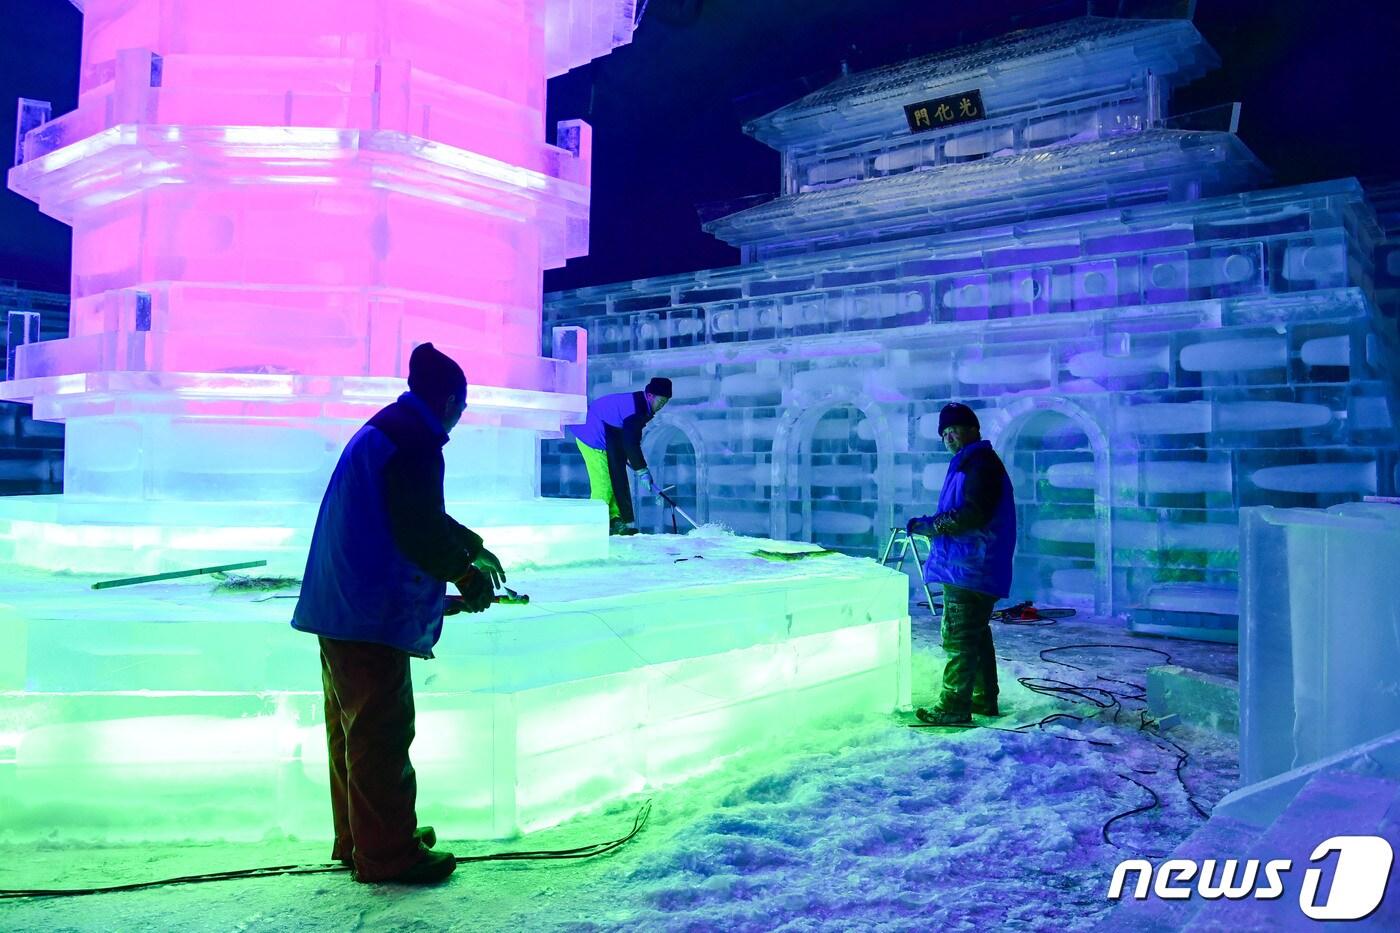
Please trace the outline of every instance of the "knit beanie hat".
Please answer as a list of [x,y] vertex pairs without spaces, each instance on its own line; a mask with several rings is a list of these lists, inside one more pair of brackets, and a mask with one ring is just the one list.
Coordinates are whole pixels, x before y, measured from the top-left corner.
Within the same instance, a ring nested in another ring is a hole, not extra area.
[[661,377],[654,377],[647,384],[644,391],[655,396],[671,399],[673,392],[672,382],[669,378]]
[[952,402],[944,406],[939,415],[938,431],[940,438],[949,426],[964,426],[980,429],[980,422],[972,409],[961,403]]
[[463,370],[454,360],[434,348],[431,343],[424,343],[414,348],[410,356],[408,383],[409,389],[432,405],[441,404],[450,395],[455,395],[460,400],[465,400],[466,380]]

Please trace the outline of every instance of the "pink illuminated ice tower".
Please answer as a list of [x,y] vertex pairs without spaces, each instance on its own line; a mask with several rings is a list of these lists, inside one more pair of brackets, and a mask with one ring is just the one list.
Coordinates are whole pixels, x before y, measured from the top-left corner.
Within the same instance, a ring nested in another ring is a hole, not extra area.
[[[537,499],[537,438],[579,418],[584,406],[583,333],[555,333],[553,357],[541,357],[541,273],[587,251],[590,129],[579,121],[559,125],[557,146],[544,142],[545,79],[606,53],[632,36],[634,0],[86,0],[78,110],[50,122],[32,102],[21,102],[23,137],[9,186],[74,228],[70,337],[19,348],[15,381],[0,384],[2,397],[33,402],[35,417],[67,424],[64,496],[14,498],[0,504],[0,556],[30,566],[103,572],[162,570],[261,555],[296,569],[326,479],[345,440],[368,415],[402,391],[411,348],[429,340],[461,362],[471,384],[468,410],[448,449],[449,497],[459,518],[484,530],[501,556],[573,560],[604,553],[606,522],[593,503]],[[549,552],[530,548],[548,525]]]

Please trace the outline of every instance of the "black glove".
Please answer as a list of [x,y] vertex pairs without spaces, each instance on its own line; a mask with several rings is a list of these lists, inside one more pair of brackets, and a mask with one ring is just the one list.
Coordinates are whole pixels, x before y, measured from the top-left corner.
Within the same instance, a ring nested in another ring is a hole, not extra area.
[[934,532],[933,526],[931,520],[927,517],[916,517],[909,520],[906,526],[906,533],[909,535],[931,536]]
[[482,572],[472,568],[468,573],[454,582],[462,597],[462,610],[471,613],[481,613],[491,605],[494,594],[490,581]]

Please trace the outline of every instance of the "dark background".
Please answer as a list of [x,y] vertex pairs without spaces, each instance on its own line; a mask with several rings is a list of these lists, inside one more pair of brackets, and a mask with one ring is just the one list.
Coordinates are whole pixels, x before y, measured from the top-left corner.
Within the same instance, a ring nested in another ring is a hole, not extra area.
[[[738,253],[700,231],[696,206],[778,190],[778,155],[742,134],[740,123],[831,80],[844,59],[854,71],[1083,14],[1085,0],[652,0],[631,45],[550,82],[549,122],[582,116],[595,128],[591,254],[545,276],[548,291],[732,264]],[[1400,4],[1390,0],[1200,0],[1193,20],[1222,58],[1222,67],[1179,93],[1171,109],[1180,113],[1235,100],[1243,102],[1240,135],[1284,184],[1346,176],[1392,178],[1400,164],[1395,62],[1400,59]],[[64,0],[0,0],[0,165],[10,164],[14,141],[13,101],[20,96],[52,100],[56,116],[75,107],[81,15]],[[0,275],[33,287],[68,291],[69,228],[40,214],[33,204],[6,190],[0,193]],[[1095,12],[1115,13],[1131,0],[1100,0]]]

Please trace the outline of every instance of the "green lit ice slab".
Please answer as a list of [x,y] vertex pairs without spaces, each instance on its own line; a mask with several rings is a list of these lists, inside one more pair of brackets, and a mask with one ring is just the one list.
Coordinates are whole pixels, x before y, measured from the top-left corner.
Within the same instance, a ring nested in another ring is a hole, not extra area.
[[[724,535],[613,539],[609,558],[550,568],[512,567],[511,586],[533,597],[528,606],[496,606],[483,615],[449,617],[434,661],[413,663],[419,726],[414,747],[421,815],[451,837],[496,838],[544,826],[611,799],[720,766],[723,759],[813,716],[893,710],[909,703],[909,629],[905,577],[868,561],[838,556],[792,562],[762,561],[752,551],[800,546]],[[261,592],[216,595],[208,578],[93,592],[93,578],[6,567],[0,606],[0,834],[104,839],[259,838],[272,831],[316,838],[330,833],[317,642],[286,625],[294,601]]]
[[[18,566],[49,571],[104,574],[119,577],[238,562],[252,555],[268,561],[271,573],[300,575],[320,501],[300,502],[193,501],[146,499],[124,500],[68,493],[61,495],[0,497],[0,573],[7,574]],[[502,560],[563,563],[600,558],[608,553],[603,504],[587,500],[527,498],[498,501],[449,500],[450,513],[487,537]],[[9,588],[0,588],[1,602]]]

